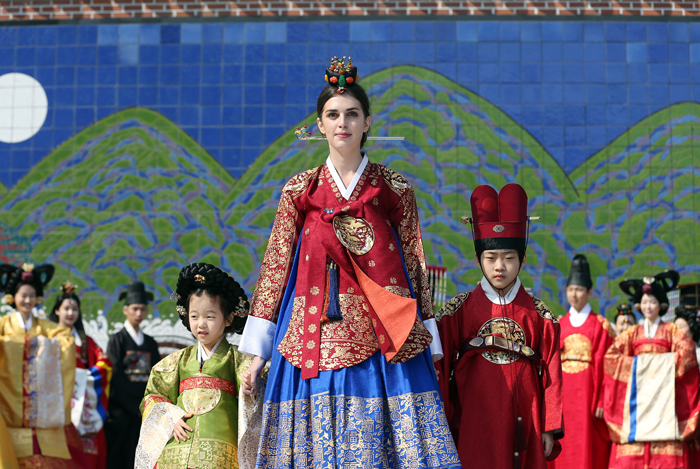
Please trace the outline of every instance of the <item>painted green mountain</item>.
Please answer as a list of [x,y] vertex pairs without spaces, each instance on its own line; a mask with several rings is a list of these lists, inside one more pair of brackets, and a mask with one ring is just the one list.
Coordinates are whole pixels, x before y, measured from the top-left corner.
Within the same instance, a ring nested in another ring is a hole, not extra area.
[[164,316],[176,316],[167,297],[176,282],[179,269],[188,262],[203,260],[222,265],[243,275],[253,274],[249,256],[237,255],[240,246],[220,220],[218,204],[234,183],[234,179],[190,137],[158,113],[145,109],[127,109],[94,124],[67,141],[43,160],[2,199],[1,220],[31,240],[33,261],[39,263],[50,262],[56,266],[54,286],[69,278],[81,287],[84,309],[89,317],[99,309],[107,310],[110,321],[121,318],[117,297],[130,281],[137,278],[145,282],[155,293],[157,308],[164,300],[168,306],[159,310]]
[[680,271],[682,283],[700,282],[700,191],[700,103],[681,103],[661,110],[637,124],[583,164],[570,175],[583,198],[564,223],[564,230],[569,244],[579,250],[598,253],[599,268],[608,275],[599,277],[597,288],[607,299],[619,295],[618,282],[623,277],[638,278],[668,269]]
[[[680,269],[684,281],[700,280],[698,241],[700,200],[695,190],[700,172],[698,145],[699,104],[675,105],[644,120],[568,176],[544,148],[509,116],[484,99],[433,71],[417,67],[392,67],[362,79],[373,101],[372,135],[406,136],[406,142],[376,142],[367,146],[370,158],[406,175],[416,189],[428,262],[448,267],[448,293],[471,289],[481,277],[474,263],[471,235],[458,219],[470,214],[469,197],[478,183],[501,187],[510,181],[524,185],[530,198],[530,214],[542,217],[532,224],[527,264],[522,274],[523,282],[561,314],[566,300],[562,293],[573,254],[584,251],[589,256],[597,294],[596,309],[608,312],[622,297],[615,286],[621,278],[651,274],[668,266]],[[167,299],[183,263],[206,260],[231,271],[250,293],[254,287],[282,187],[295,173],[323,163],[328,151],[326,143],[297,141],[291,131],[268,147],[237,182],[193,140],[160,114],[144,109],[128,109],[107,118],[82,131],[42,161],[0,201],[0,221],[31,241],[34,262],[53,262],[58,268],[56,285],[68,277],[82,286],[86,316],[104,308],[112,321],[121,318],[117,297],[129,280],[138,277],[155,291],[160,315],[174,318],[173,302]],[[298,125],[310,124],[316,120],[312,114]]]

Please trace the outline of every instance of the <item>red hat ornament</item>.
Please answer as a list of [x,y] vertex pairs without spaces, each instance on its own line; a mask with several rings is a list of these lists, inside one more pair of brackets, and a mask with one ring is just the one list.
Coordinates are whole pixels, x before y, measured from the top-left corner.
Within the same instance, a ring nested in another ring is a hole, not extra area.
[[503,187],[499,194],[493,187],[486,185],[480,185],[473,192],[471,198],[472,217],[461,217],[464,224],[470,223],[472,227],[476,252],[482,252],[487,250],[504,249],[526,250],[528,239],[528,228],[529,220],[540,218],[527,216],[528,198],[526,192],[519,184],[511,183]]

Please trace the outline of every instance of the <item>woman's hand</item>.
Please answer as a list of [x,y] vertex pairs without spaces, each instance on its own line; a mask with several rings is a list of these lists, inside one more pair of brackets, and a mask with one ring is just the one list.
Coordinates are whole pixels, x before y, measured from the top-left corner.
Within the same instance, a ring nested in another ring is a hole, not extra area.
[[261,374],[266,363],[265,359],[259,356],[255,356],[251,365],[241,376],[241,382],[244,394],[255,395],[257,394],[258,381]]
[[553,432],[546,432],[542,434],[542,439],[544,450],[544,454],[545,458],[549,457],[552,451],[554,444]]
[[595,416],[595,418],[602,420],[604,417],[604,413],[603,408],[596,408],[594,416]]
[[193,413],[188,413],[183,416],[175,425],[173,432],[173,436],[178,443],[187,441],[191,437],[185,432],[187,431],[192,432],[193,430],[185,423],[185,419],[193,418]]

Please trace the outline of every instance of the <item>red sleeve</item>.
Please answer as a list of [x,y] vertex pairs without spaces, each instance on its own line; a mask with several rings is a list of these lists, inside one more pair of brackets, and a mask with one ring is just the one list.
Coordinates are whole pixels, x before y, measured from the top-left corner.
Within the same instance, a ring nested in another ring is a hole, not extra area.
[[455,386],[450,389],[450,378],[457,364],[457,356],[461,345],[465,339],[462,336],[462,317],[465,313],[467,302],[462,303],[456,310],[450,311],[450,315],[441,316],[450,303],[454,301],[454,299],[444,306],[438,314],[441,318],[438,322],[438,330],[442,344],[444,357],[435,363],[436,370],[438,371],[438,383],[445,407],[446,417],[452,429],[459,425],[458,419],[460,412],[460,405]]
[[594,343],[592,344],[593,350],[592,362],[594,375],[593,392],[593,397],[590,412],[596,427],[601,437],[606,441],[610,441],[610,437],[604,420],[595,418],[595,410],[604,408],[604,397],[603,386],[605,357],[606,353],[612,344],[616,335],[607,319],[602,316],[597,314],[596,316],[600,324],[595,337]]
[[700,372],[698,368],[694,342],[689,338],[674,323],[665,325],[670,329],[672,340],[672,350],[676,355],[676,382],[675,386],[676,402],[676,411],[678,419],[679,430],[681,435],[680,439],[684,441],[692,440],[698,433],[698,427],[700,423]]
[[288,275],[293,261],[296,243],[304,221],[293,200],[305,187],[308,172],[299,174],[290,180],[283,190],[278,206],[271,233],[265,253],[251,304],[250,315],[256,317],[270,321],[276,322]]
[[631,375],[634,360],[632,347],[637,330],[640,326],[636,325],[629,328],[615,339],[607,351],[604,358],[603,402],[604,418],[608,428],[610,437],[613,442],[619,443],[621,430],[624,418],[624,409],[627,385]]
[[544,326],[539,347],[539,352],[547,371],[542,374],[542,382],[543,396],[541,414],[543,432],[554,432],[555,439],[562,438],[564,433],[563,410],[562,375],[560,348],[560,325],[556,320],[544,319]]
[[426,261],[422,241],[419,219],[415,195],[412,187],[408,187],[403,194],[399,203],[390,213],[393,226],[397,228],[397,233],[408,274],[424,321],[434,318],[432,298],[428,279]]
[[101,384],[102,392],[100,400],[105,410],[108,408],[108,401],[111,377],[112,375],[112,364],[109,358],[102,350],[92,339],[88,337],[88,363],[91,372],[97,371],[101,378]]

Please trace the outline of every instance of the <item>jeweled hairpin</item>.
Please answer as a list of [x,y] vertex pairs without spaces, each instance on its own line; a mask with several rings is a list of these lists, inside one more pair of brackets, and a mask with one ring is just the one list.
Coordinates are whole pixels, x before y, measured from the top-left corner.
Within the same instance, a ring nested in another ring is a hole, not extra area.
[[181,296],[176,292],[172,292],[169,296],[170,299],[173,300],[177,300],[181,299]]
[[206,281],[205,277],[203,275],[199,274],[198,274],[194,276],[194,280],[197,282],[201,283],[205,283]]
[[[311,140],[315,141],[326,140],[326,135],[318,136],[311,136],[311,132],[309,131],[307,125],[302,127],[297,127],[295,131],[295,136],[300,140],[304,141]],[[367,140],[380,141],[401,141],[406,140],[406,137],[367,137]]]
[[176,309],[179,315],[180,315],[184,316],[186,313],[186,309],[182,306],[177,306]]

